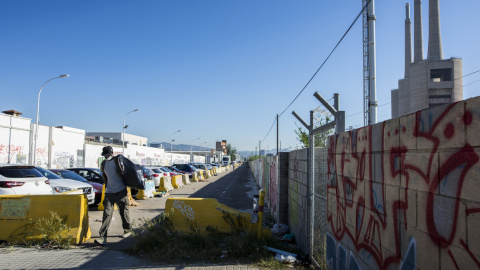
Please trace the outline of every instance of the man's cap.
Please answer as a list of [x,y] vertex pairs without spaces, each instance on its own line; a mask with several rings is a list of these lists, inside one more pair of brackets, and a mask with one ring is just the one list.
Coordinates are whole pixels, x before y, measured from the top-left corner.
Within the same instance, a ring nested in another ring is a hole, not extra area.
[[101,155],[104,156],[109,154],[113,154],[113,148],[110,146],[107,146],[103,147],[103,149]]

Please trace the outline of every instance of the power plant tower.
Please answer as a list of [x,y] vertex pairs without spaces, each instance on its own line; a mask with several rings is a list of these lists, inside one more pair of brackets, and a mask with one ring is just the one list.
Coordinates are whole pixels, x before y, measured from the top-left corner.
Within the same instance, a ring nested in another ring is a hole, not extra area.
[[423,60],[423,36],[422,27],[421,0],[414,0],[414,60],[412,64],[411,32],[410,9],[407,3],[406,8],[405,31],[405,72],[404,79],[398,80],[398,89],[391,90],[391,98],[392,102],[391,109],[393,118],[427,108],[430,108],[459,101],[463,99],[463,80],[462,59],[454,58],[444,60],[441,40],[440,25],[439,0],[429,0],[429,25],[428,58]]

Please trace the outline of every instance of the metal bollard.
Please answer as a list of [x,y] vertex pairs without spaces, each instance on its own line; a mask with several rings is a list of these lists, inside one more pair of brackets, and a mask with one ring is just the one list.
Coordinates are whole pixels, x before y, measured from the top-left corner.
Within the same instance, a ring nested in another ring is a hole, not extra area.
[[259,199],[258,212],[257,231],[257,239],[259,240],[261,239],[263,219],[264,206],[265,192],[262,188],[259,192]]

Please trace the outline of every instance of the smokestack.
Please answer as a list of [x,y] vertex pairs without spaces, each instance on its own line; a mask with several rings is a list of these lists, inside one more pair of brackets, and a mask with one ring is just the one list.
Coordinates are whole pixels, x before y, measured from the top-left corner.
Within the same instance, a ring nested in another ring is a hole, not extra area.
[[428,56],[428,60],[443,60],[443,53],[441,41],[440,23],[439,0],[429,0],[429,33]]
[[421,5],[421,0],[415,0],[414,3],[414,62],[422,61],[423,59],[423,39],[422,22]]
[[408,2],[406,5],[406,10],[405,31],[405,73],[404,78],[409,77],[409,71],[412,58],[412,44],[411,27],[410,10],[410,6]]

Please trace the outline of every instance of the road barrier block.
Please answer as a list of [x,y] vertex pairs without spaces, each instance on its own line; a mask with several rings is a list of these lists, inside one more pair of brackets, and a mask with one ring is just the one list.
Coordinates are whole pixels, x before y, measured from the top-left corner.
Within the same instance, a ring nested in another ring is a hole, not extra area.
[[199,180],[203,180],[204,179],[204,175],[203,170],[198,172],[199,174]]
[[171,183],[171,178],[169,177],[161,177],[160,180],[160,185],[157,190],[157,192],[168,192],[174,189]]
[[[105,185],[103,185],[102,192],[101,200],[97,207],[98,212],[99,211],[103,211],[104,210],[104,206],[103,202],[105,197],[105,189],[106,189]],[[118,208],[117,204],[114,204],[114,210],[118,210]],[[133,198],[132,199],[133,201]]]
[[72,244],[79,244],[87,240],[91,237],[88,214],[88,201],[84,195],[66,195],[62,196],[54,195],[2,195],[0,198],[0,241],[42,240],[43,236],[36,226],[35,222],[42,218],[47,219],[51,217],[51,212],[55,212],[59,216],[65,219],[66,226],[71,227],[67,235],[72,237]]
[[145,190],[138,190],[137,196],[136,199],[140,200],[144,200],[149,198],[153,198],[154,196],[155,189],[154,182],[153,180],[149,180],[145,181]]
[[198,182],[199,178],[198,174],[199,173],[196,172],[192,173],[191,183],[192,182]]
[[204,170],[204,179],[208,179],[211,175],[210,176],[209,170]]
[[187,185],[191,183],[189,180],[189,176],[185,174],[182,175],[182,180],[184,185]]
[[182,176],[180,175],[176,175],[172,177],[172,184],[173,188],[177,189],[182,187],[184,186],[182,180]]
[[[199,225],[201,233],[205,233],[208,226],[210,226],[222,232],[229,232],[240,229],[255,236],[258,229],[257,223],[251,223],[251,215],[250,213],[237,210],[220,203],[216,199],[206,198],[187,198],[173,197],[167,199],[165,207],[165,213],[169,213],[171,219],[175,228],[183,232],[191,232],[190,225],[189,223],[193,221]],[[270,235],[272,231],[268,228],[262,228],[262,235]]]

